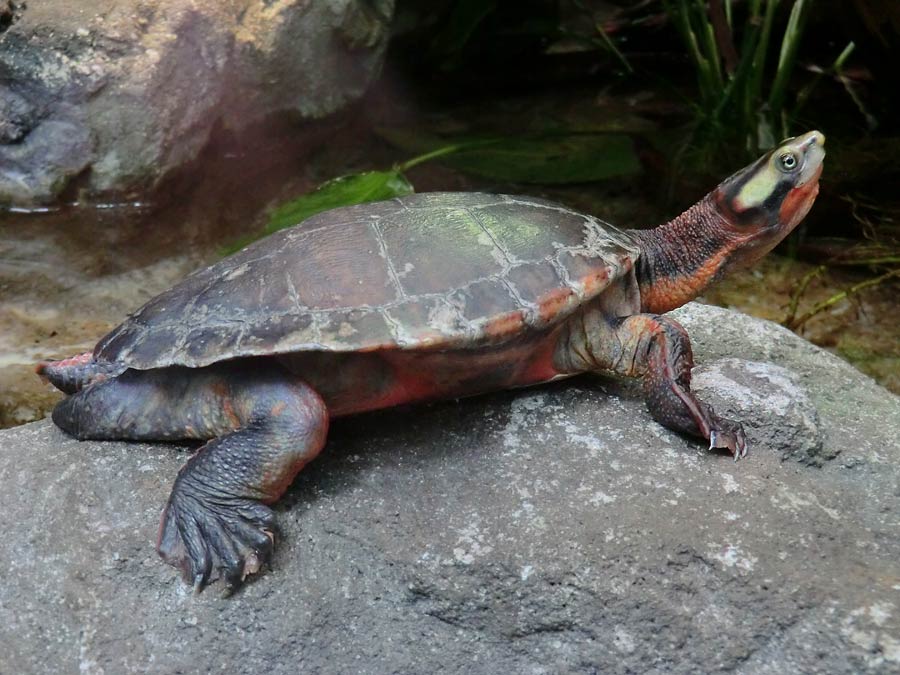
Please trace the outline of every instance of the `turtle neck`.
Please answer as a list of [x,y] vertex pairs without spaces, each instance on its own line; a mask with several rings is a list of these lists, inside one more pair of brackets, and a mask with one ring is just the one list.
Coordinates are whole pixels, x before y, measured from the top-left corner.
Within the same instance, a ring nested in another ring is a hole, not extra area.
[[629,234],[639,243],[642,251],[637,263],[636,272],[641,296],[642,312],[663,313],[682,305],[698,296],[709,284],[719,278],[737,242],[729,233],[731,229],[716,204],[713,192],[672,220],[651,230],[629,230]]

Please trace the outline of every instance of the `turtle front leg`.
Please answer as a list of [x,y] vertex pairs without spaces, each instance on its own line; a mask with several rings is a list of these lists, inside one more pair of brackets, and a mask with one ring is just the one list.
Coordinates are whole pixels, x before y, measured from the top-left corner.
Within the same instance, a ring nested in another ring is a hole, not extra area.
[[694,366],[690,341],[685,329],[676,321],[665,316],[637,315],[620,322],[617,331],[625,344],[634,344],[634,366],[643,371],[642,380],[648,408],[654,419],[669,428],[708,440],[711,448],[727,448],[737,461],[748,453],[743,427],[740,423],[718,416],[709,405],[696,397],[690,390],[691,371]]
[[185,580],[198,591],[208,584],[213,569],[221,569],[229,588],[235,588],[270,559],[274,538],[274,514],[268,505],[280,497],[303,466],[316,456],[324,445],[328,426],[328,413],[320,396],[310,387],[279,368],[256,363],[247,367],[228,364],[201,369],[173,368],[142,372],[130,371],[114,379],[92,385],[60,403],[52,416],[57,424],[79,438],[165,440],[180,438],[212,438],[180,469],[161,520],[157,550],[166,562],[181,569]]
[[707,440],[710,448],[727,448],[737,460],[747,455],[746,438],[741,424],[718,416],[709,405],[696,397],[690,390],[691,371],[693,367],[692,349],[687,332],[677,321],[668,317],[649,314],[638,314],[609,320],[600,312],[590,312],[576,319],[577,326],[570,327],[560,344],[558,361],[570,372],[580,370],[604,370],[631,377],[641,377],[647,405],[652,417],[667,428]]

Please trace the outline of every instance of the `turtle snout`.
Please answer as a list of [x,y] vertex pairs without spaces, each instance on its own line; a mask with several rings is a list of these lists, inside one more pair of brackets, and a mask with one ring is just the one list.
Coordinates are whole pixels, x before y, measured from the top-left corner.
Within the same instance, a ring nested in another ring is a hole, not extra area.
[[824,148],[826,138],[824,134],[817,130],[815,130],[807,133],[806,145],[816,145]]

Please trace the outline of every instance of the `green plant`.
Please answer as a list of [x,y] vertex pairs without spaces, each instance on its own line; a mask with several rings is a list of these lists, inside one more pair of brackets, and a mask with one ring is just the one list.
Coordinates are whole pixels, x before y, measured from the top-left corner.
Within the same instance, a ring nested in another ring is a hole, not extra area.
[[[698,127],[715,140],[729,141],[739,134],[748,154],[754,155],[775,145],[780,139],[790,135],[790,113],[788,87],[811,4],[810,0],[794,0],[778,45],[776,16],[779,0],[749,0],[738,9],[739,3],[727,0],[663,0],[681,36],[696,70],[699,98],[695,105]],[[775,46],[779,49],[773,72],[769,69]]]

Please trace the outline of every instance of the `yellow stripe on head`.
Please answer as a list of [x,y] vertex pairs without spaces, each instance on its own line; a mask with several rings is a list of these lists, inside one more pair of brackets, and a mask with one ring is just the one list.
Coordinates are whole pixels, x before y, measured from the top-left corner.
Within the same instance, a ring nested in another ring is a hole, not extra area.
[[749,176],[733,200],[733,205],[736,210],[741,211],[761,206],[772,196],[785,176],[773,164],[771,160],[760,164],[756,171]]
[[764,212],[771,216],[777,214],[782,201],[790,191],[803,185],[818,173],[825,155],[824,146],[824,135],[816,130],[797,137],[785,140],[778,148],[774,149],[749,166],[733,175],[719,187],[720,196],[736,215]]

